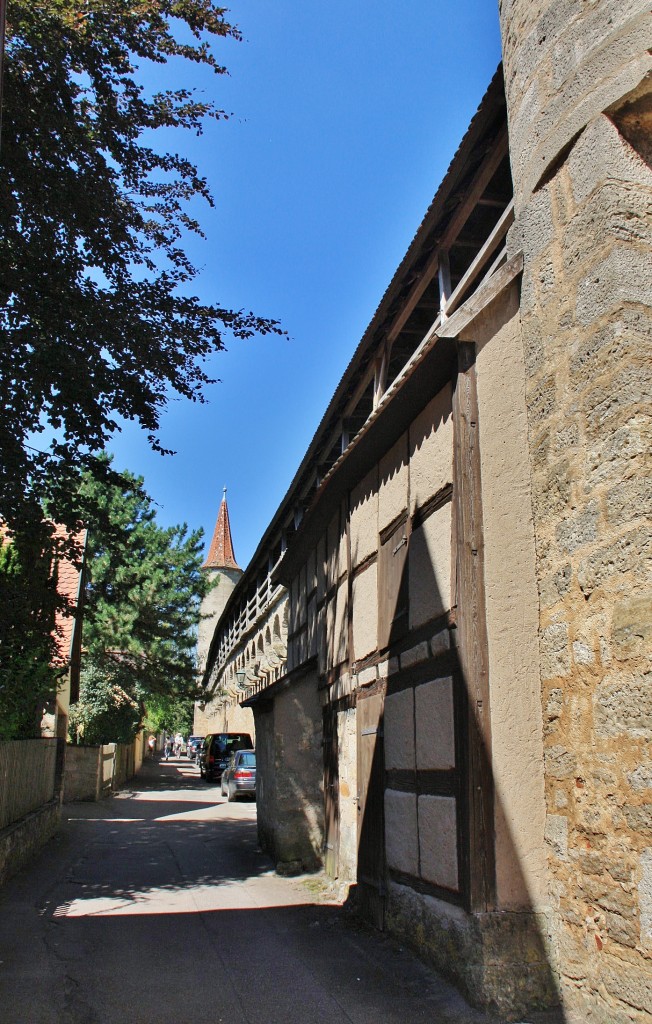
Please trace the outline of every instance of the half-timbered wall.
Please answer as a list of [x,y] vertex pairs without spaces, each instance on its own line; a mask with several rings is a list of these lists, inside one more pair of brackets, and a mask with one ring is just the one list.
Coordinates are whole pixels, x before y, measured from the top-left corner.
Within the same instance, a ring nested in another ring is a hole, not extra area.
[[[479,991],[495,1009],[550,996],[552,980],[546,950],[548,897],[545,884],[542,721],[539,696],[535,565],[532,511],[526,448],[525,376],[520,333],[518,286],[513,282],[467,327],[459,341],[459,371],[417,412],[409,426],[344,497],[290,587],[288,665],[295,671],[315,656],[323,720],[326,818],[322,849],[328,872],[357,883],[358,899],[370,919],[409,937],[418,907],[427,953],[477,999]],[[509,980],[505,967],[525,942],[530,950],[529,967]],[[481,928],[503,932],[491,959]]]

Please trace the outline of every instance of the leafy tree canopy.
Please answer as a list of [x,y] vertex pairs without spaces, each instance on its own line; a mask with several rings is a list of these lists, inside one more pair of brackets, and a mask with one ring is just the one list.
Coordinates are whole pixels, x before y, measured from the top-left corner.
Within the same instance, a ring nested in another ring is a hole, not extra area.
[[[124,472],[121,485],[106,486],[87,473],[82,484],[82,500],[99,511],[94,521],[89,523],[88,552],[88,580],[83,630],[82,689],[80,704],[74,715],[75,725],[84,727],[84,739],[99,730],[107,741],[122,738],[123,733],[140,725],[149,703],[170,706],[179,701],[191,704],[196,690],[195,648],[201,601],[211,583],[201,571],[202,531],[189,532],[185,524],[164,529],[158,525],[152,501],[143,489],[143,480]],[[121,736],[111,734],[111,721]]]
[[44,558],[38,538],[31,542],[25,537],[0,536],[0,691],[0,739],[24,738],[40,735],[40,724],[43,707],[51,700],[57,685],[55,636],[54,632],[56,597],[54,580],[49,560]]
[[171,393],[202,401],[205,357],[224,346],[224,333],[241,338],[278,329],[274,322],[200,301],[189,288],[197,272],[184,250],[184,235],[202,232],[190,209],[195,198],[213,204],[206,181],[183,155],[160,152],[150,144],[155,129],[174,127],[201,133],[205,119],[225,116],[216,106],[182,86],[148,95],[137,73],[141,64],[174,62],[174,80],[184,59],[224,74],[211,46],[218,40],[240,35],[212,0],[12,0],[8,5],[0,184],[0,516],[15,529],[40,516],[40,503],[49,491],[49,512],[57,521],[72,523],[71,481],[78,466],[93,466],[122,417],[140,423],[156,449],[160,415]]

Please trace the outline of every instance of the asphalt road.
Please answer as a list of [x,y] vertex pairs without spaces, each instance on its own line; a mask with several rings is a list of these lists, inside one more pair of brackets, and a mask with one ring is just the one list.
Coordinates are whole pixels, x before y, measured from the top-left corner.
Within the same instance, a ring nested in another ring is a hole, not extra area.
[[230,804],[220,797],[218,785],[206,785],[186,760],[148,763],[130,788],[103,802],[66,805],[64,829],[31,866],[0,890],[0,1024],[253,1024],[418,1024],[490,1024],[487,1017],[470,1009],[457,992],[393,941],[361,926],[337,905],[325,901],[319,878],[279,878],[257,846],[254,802]]

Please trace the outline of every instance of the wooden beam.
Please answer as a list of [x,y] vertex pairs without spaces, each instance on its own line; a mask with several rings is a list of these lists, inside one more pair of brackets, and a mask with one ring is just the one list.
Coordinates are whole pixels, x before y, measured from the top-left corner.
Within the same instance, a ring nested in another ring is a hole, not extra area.
[[439,259],[438,276],[440,299],[439,311],[442,322],[446,317],[446,307],[451,297],[452,287],[451,283],[450,264],[448,252],[441,251]]
[[436,329],[437,336],[444,338],[457,338],[461,331],[470,324],[489,303],[500,294],[523,269],[523,255],[520,251],[502,267],[486,279],[470,297],[467,301],[460,306],[449,318]]
[[455,531],[457,552],[455,593],[457,604],[457,648],[466,706],[466,748],[465,753],[466,809],[468,829],[468,866],[469,908],[473,911],[491,910],[495,904],[494,791],[491,764],[491,742],[488,639],[486,621],[482,495],[479,436],[479,414],[474,343],[460,342],[458,346],[458,371],[453,396],[453,472]]
[[387,344],[383,344],[380,356],[375,360],[374,386],[373,409],[377,407],[386,389],[387,375],[388,365],[389,361],[388,356],[389,348]]
[[458,284],[442,310],[442,321],[453,313],[459,304],[464,293],[480,274],[482,270],[505,237],[514,220],[514,204],[512,200],[502,214],[491,233]]
[[480,166],[462,200],[452,217],[444,235],[430,257],[419,278],[413,286],[401,310],[387,333],[389,342],[393,342],[408,319],[437,271],[441,251],[449,249],[460,232],[508,151],[508,138],[506,127],[500,133],[490,153]]

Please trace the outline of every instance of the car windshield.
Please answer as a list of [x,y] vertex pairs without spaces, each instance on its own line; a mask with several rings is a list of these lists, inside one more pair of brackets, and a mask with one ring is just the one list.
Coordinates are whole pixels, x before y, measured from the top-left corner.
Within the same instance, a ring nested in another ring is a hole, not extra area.
[[241,752],[238,759],[241,766],[254,768],[256,765],[256,756],[254,752]]
[[217,752],[222,755],[228,754],[241,749],[244,744],[241,736],[226,737],[222,736],[217,736],[215,739],[215,744]]

